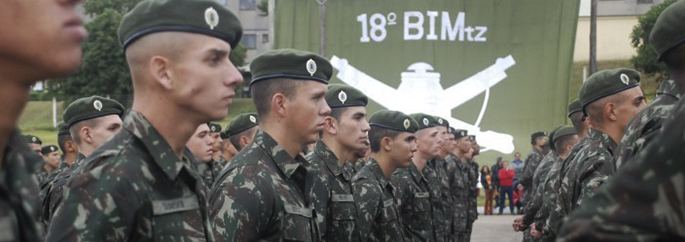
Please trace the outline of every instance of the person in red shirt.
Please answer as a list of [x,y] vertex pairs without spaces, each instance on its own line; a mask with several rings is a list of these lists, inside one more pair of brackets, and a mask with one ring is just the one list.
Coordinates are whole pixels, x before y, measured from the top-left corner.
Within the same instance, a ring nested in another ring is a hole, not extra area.
[[511,215],[514,211],[513,192],[513,179],[515,175],[515,170],[509,169],[509,165],[507,161],[503,161],[503,168],[498,171],[498,175],[500,182],[500,202],[499,215],[503,215],[502,214],[504,207],[505,196],[507,196],[509,200],[509,204]]

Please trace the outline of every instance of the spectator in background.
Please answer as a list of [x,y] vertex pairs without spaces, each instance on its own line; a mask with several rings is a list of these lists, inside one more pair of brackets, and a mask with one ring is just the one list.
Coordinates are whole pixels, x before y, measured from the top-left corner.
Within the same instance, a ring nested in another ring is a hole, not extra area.
[[511,168],[514,170],[515,174],[513,181],[513,186],[515,187],[517,184],[520,177],[522,176],[524,167],[524,163],[521,159],[521,154],[520,152],[516,152],[514,156],[515,156],[514,159],[511,164]]
[[498,157],[496,160],[495,165],[494,163],[491,167],[492,180],[493,190],[494,208],[500,207],[499,202],[499,198],[500,190],[498,173],[501,167],[502,159],[502,157]]
[[489,166],[482,166],[481,171],[480,170],[481,174],[480,177],[483,188],[485,195],[484,215],[492,215],[493,213],[493,205],[492,196],[493,194],[492,177]]
[[505,203],[505,196],[508,196],[510,212],[514,214],[513,190],[513,179],[515,174],[514,170],[510,169],[507,161],[502,161],[502,167],[499,171],[498,174],[500,182],[500,202],[499,215],[502,215]]
[[516,186],[516,190],[514,190],[513,195],[514,205],[516,206],[516,210],[521,212],[521,208],[523,207],[523,204],[521,200],[521,197],[523,193],[524,188],[523,185],[519,184]]

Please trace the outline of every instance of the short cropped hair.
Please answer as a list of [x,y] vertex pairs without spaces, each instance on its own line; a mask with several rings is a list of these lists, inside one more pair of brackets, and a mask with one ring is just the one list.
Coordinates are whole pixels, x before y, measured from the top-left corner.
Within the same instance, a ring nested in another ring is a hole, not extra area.
[[260,119],[269,115],[271,100],[276,93],[281,93],[289,99],[294,100],[297,88],[299,86],[304,83],[304,80],[299,80],[283,78],[275,78],[257,82],[251,85],[251,92],[252,98],[258,115]]
[[380,127],[376,126],[371,126],[369,131],[368,133],[370,145],[371,152],[379,152],[381,147],[381,142],[384,137],[388,137],[392,139],[394,139],[399,135],[400,131],[397,131]]

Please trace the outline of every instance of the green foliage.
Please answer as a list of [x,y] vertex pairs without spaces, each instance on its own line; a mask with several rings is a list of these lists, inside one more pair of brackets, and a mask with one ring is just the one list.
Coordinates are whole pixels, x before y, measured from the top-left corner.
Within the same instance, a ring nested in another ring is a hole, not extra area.
[[630,60],[637,70],[641,72],[644,75],[656,76],[657,82],[668,78],[668,73],[666,67],[663,63],[657,61],[656,55],[650,42],[649,41],[649,36],[658,17],[667,7],[678,0],[667,0],[662,3],[654,5],[650,10],[638,19],[638,25],[635,26],[631,34],[631,38],[632,46],[637,49],[637,55],[633,56]]
[[240,67],[244,65],[245,65],[245,59],[247,56],[247,49],[241,44],[240,44],[234,49],[236,50],[232,50],[229,56],[229,60],[235,65],[233,66]]
[[261,12],[260,15],[265,16],[269,15],[268,14],[269,3],[268,0],[262,0],[256,5],[257,9]]

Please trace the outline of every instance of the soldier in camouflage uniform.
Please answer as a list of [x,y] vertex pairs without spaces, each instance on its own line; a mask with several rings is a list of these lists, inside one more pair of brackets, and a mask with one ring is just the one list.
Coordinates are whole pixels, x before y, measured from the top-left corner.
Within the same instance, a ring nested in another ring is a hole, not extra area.
[[365,148],[368,139],[367,134],[370,128],[366,118],[366,106],[369,100],[362,92],[353,87],[339,84],[330,84],[325,97],[327,103],[331,109],[331,115],[326,117],[323,131],[321,136],[321,140],[316,142],[312,152],[307,155],[307,162],[305,166],[309,172],[305,192],[306,199],[312,202],[317,213],[317,219],[323,241],[360,241],[361,237],[356,226],[357,214],[352,189],[352,178],[355,173],[353,164],[348,161],[358,159],[357,153]]
[[452,240],[452,226],[451,222],[452,212],[451,207],[452,205],[449,184],[449,179],[447,173],[447,163],[446,159],[455,147],[454,136],[451,132],[451,128],[448,121],[437,116],[438,124],[436,127],[443,140],[440,151],[436,157],[428,161],[427,165],[430,169],[423,171],[430,184],[437,184],[431,186],[432,192],[436,198],[432,200],[435,227],[437,236],[436,241],[447,241]]
[[[684,142],[685,102],[681,99],[673,107],[670,113],[663,123],[662,128],[649,143],[623,165],[606,184],[599,189],[594,197],[584,202],[583,206],[570,215],[560,231],[560,241],[685,241],[685,227],[681,221],[684,215],[681,207],[684,202],[681,196],[675,195],[683,189],[682,177],[685,170],[682,160],[685,156],[683,152]],[[659,60],[665,62],[671,76],[678,87],[681,95],[685,92],[685,79],[682,74],[685,34],[682,30],[682,24],[685,19],[685,2],[678,0],[661,13],[650,34],[650,39]]]
[[41,148],[41,154],[45,162],[44,165],[40,167],[36,174],[41,188],[45,186],[49,183],[48,176],[59,167],[60,159],[59,148],[54,145],[48,145]]
[[210,193],[210,216],[212,220],[214,233],[219,241],[295,240],[300,241],[318,241],[320,236],[317,220],[317,216],[324,216],[313,209],[312,201],[308,201],[305,196],[306,181],[309,175],[305,165],[306,160],[298,153],[303,146],[318,140],[324,124],[325,117],[331,113],[325,99],[328,81],[332,74],[332,66],[327,60],[313,53],[289,49],[281,49],[266,52],[252,61],[250,68],[253,74],[251,85],[253,101],[260,119],[258,132],[253,142],[239,152],[222,172]]
[[224,162],[223,165],[224,167],[227,166],[230,161],[238,152],[237,150],[231,143],[225,130],[220,133],[220,136],[222,140],[222,144],[221,151],[222,149],[221,156],[221,161]]
[[436,227],[443,226],[442,221],[436,221],[435,216],[436,208],[433,207],[442,194],[436,193],[440,187],[439,181],[435,179],[430,180],[426,177],[426,173],[432,169],[427,166],[428,161],[439,154],[442,144],[443,135],[440,134],[438,118],[422,113],[410,114],[413,119],[418,121],[419,127],[415,134],[417,150],[409,167],[397,169],[392,176],[391,180],[396,190],[397,205],[401,218],[406,239],[410,241],[438,241],[436,240],[444,241],[444,235],[438,235]]
[[[543,144],[548,140],[547,133],[542,131],[532,133],[531,138],[532,151],[528,155],[526,159],[521,177],[518,181],[518,184],[521,184],[524,188],[522,199],[524,204],[527,204],[531,200],[530,198],[534,192],[532,189],[533,185],[533,178],[536,170],[543,158]],[[524,208],[525,211],[525,205]]]
[[467,236],[465,241],[470,241],[471,236],[473,229],[473,225],[478,218],[477,204],[477,200],[479,192],[478,185],[479,181],[479,164],[474,160],[475,156],[479,155],[480,151],[480,147],[477,142],[475,135],[469,135],[469,139],[471,144],[471,148],[472,152],[466,154],[468,162],[467,162],[469,169],[468,175],[469,197],[468,214],[467,232]]
[[209,125],[205,123],[198,125],[196,130],[187,142],[186,146],[195,158],[195,163],[191,164],[192,166],[201,177],[205,185],[206,191],[208,192],[212,185],[215,179],[213,164],[213,152],[212,150],[215,142],[214,138],[209,135],[210,131]]
[[[124,108],[121,104],[114,100],[98,96],[91,96],[78,99],[68,105],[62,116],[65,121],[64,128],[67,130],[63,136],[69,136],[73,141],[77,154],[76,160],[69,166],[64,168],[41,192],[45,191],[45,195],[42,200],[42,220],[48,225],[57,208],[62,202],[66,184],[74,172],[82,163],[85,159],[85,157],[89,155],[107,140],[120,131],[122,122],[121,117],[124,113]],[[75,138],[71,138],[72,130]]]
[[[574,157],[567,158],[567,171],[562,167],[560,194],[563,200],[561,215],[565,216],[582,204],[584,199],[590,198],[596,191],[611,175],[613,155],[619,140],[629,121],[645,106],[644,97],[639,86],[639,73],[629,69],[603,70],[594,74],[581,86],[579,97],[582,106],[583,113],[588,117],[591,127],[587,141]],[[613,109],[620,109],[620,113]]]
[[354,176],[352,181],[355,201],[358,212],[357,226],[362,237],[362,241],[404,241],[411,240],[404,235],[402,221],[397,206],[398,190],[390,181],[392,173],[398,168],[406,168],[410,166],[413,154],[416,150],[416,145],[414,133],[418,130],[418,123],[409,116],[397,111],[378,111],[372,115],[369,121],[371,128],[369,132],[369,140],[372,153],[367,164]]
[[665,118],[666,118],[674,104],[678,101],[680,96],[678,92],[678,88],[673,80],[667,80],[662,82],[657,91],[657,95],[656,99],[636,115],[635,117],[628,125],[624,135],[621,140],[619,145],[616,150],[613,166],[613,173],[626,163],[625,162],[631,158],[643,147],[652,140],[655,134],[661,127]]
[[147,0],[141,2],[122,18],[119,30],[119,41],[123,45],[135,88],[132,109],[125,117],[121,131],[92,153],[77,170],[69,181],[63,204],[59,206],[50,225],[47,241],[213,241],[207,213],[205,187],[200,176],[191,168],[194,158],[185,145],[200,124],[226,117],[234,89],[243,78],[228,59],[231,49],[237,46],[242,29],[235,15],[216,1]]
[[468,177],[469,169],[467,161],[472,152],[472,147],[466,130],[456,129],[453,132],[455,144],[452,154],[447,156],[447,173],[449,182],[452,217],[451,226],[452,233],[451,240],[459,242],[467,240],[467,224],[469,220],[469,214],[470,190]]
[[54,79],[67,76],[78,68],[82,58],[81,45],[87,34],[81,24],[76,8],[80,1],[57,1],[12,0],[3,2],[0,11],[0,74],[0,107],[2,111],[2,118],[0,122],[0,241],[12,241],[33,242],[44,241],[44,227],[39,221],[40,206],[38,182],[33,172],[44,163],[38,153],[41,149],[30,149],[25,138],[17,128],[17,123],[29,97],[28,88],[39,80]]
[[[225,166],[228,162],[223,155],[223,140],[221,134],[222,129],[220,124],[214,123],[209,123],[208,125],[210,130],[209,134],[211,138],[215,141],[212,146],[212,152],[211,169],[212,177],[217,177],[221,171]],[[208,188],[211,188],[211,184],[207,184]]]

